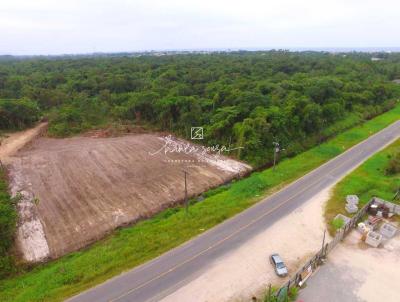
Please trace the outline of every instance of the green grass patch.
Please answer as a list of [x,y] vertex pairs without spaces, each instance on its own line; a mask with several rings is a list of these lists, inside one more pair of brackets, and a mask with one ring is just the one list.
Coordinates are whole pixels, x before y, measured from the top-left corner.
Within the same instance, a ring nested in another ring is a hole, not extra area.
[[330,198],[326,206],[325,213],[325,218],[331,234],[335,232],[335,224],[333,221],[334,217],[339,213],[349,216],[345,210],[345,199],[346,195],[355,194],[359,196],[361,205],[366,203],[374,196],[382,198],[391,201],[400,185],[400,174],[387,174],[387,168],[391,160],[395,155],[400,154],[400,140],[397,141],[373,156],[346,177],[336,185]]
[[181,207],[167,210],[150,219],[140,222],[133,226],[117,230],[111,235],[84,250],[73,253],[46,264],[40,265],[25,273],[0,281],[0,301],[61,301],[70,296],[104,281],[124,271],[156,257],[249,207],[264,197],[315,168],[340,153],[400,118],[400,105],[392,110],[344,133],[340,134],[334,138],[293,158],[282,160],[277,166],[276,170],[268,169],[261,172],[256,172],[247,178],[233,183],[229,186],[212,192],[202,201],[191,206],[189,215],[185,215],[185,210]]
[[341,218],[336,218],[332,220],[331,224],[332,228],[336,231],[342,228],[345,224],[344,220]]

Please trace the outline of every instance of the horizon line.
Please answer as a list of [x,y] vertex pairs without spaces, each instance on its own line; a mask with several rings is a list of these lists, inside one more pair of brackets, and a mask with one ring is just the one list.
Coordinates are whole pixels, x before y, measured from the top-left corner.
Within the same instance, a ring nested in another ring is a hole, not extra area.
[[400,46],[377,46],[355,47],[341,46],[311,47],[299,47],[294,46],[290,47],[220,47],[198,48],[165,48],[155,49],[131,50],[109,51],[104,51],[60,53],[48,53],[26,54],[4,53],[0,53],[0,57],[10,56],[13,57],[41,57],[84,56],[102,55],[123,54],[123,53],[130,54],[152,53],[163,52],[218,52],[231,52],[246,51],[250,52],[265,51],[271,51],[275,50],[278,51],[301,52],[311,51],[322,52],[340,53],[347,52],[354,52],[371,53],[384,52],[388,53],[395,52],[395,53],[400,52]]

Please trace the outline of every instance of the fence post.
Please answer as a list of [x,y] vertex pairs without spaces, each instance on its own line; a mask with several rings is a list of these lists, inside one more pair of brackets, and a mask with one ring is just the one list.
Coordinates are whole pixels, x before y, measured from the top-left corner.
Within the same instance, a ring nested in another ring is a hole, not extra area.
[[271,282],[268,287],[268,296],[269,300],[271,298],[272,288]]

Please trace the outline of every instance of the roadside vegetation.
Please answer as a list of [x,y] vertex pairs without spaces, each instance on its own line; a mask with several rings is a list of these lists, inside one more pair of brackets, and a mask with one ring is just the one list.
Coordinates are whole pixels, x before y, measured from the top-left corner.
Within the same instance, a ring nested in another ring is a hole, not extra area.
[[271,169],[253,173],[247,178],[232,183],[222,189],[218,189],[205,194],[206,198],[199,202],[193,202],[187,216],[184,208],[178,207],[167,209],[154,217],[130,227],[119,229],[108,237],[83,250],[72,253],[55,261],[40,265],[12,277],[0,281],[0,301],[60,301],[83,290],[100,283],[124,271],[147,261],[179,245],[230,217],[242,211],[286,184],[296,179],[364,139],[395,121],[400,119],[400,105],[393,109],[359,126],[338,135],[332,139],[292,158],[282,160],[275,171]]
[[261,300],[264,302],[289,302],[296,301],[297,296],[298,298],[298,293],[299,289],[296,287],[291,287],[289,291],[289,292],[282,290],[280,295],[279,296],[279,297],[276,296],[277,290],[276,288],[272,288],[268,289],[264,296],[265,297]]
[[[340,132],[344,123],[348,128],[394,107],[394,99],[400,98],[400,86],[391,81],[400,77],[400,54],[383,54],[349,53],[345,55],[314,52],[269,51],[265,52],[246,52],[157,56],[145,55],[134,57],[123,54],[106,57],[78,56],[74,57],[15,59],[0,60],[0,99],[8,99],[8,105],[19,102],[39,108],[40,112],[49,118],[49,133],[54,136],[69,136],[95,128],[107,127],[111,124],[118,123],[171,132],[185,138],[190,138],[190,127],[201,126],[205,127],[205,143],[245,147],[232,155],[257,167],[270,163],[273,157],[272,141],[278,141],[285,150],[284,156],[296,155]],[[9,124],[19,127],[27,122],[23,119],[35,117],[18,109],[21,116],[8,122],[9,116],[2,116],[4,107],[0,102],[0,125]],[[370,57],[379,57],[384,60],[372,62]]]
[[398,149],[392,154],[388,155],[389,159],[389,161],[385,169],[385,171],[386,175],[390,175],[388,176],[399,174],[400,172],[400,149]]
[[14,260],[10,250],[12,248],[15,228],[16,227],[17,213],[15,208],[16,200],[12,199],[8,193],[8,189],[5,170],[0,165],[0,279],[4,278],[10,274],[15,272]]
[[[360,199],[360,205],[367,203],[373,196],[392,201],[397,191],[400,190],[400,140],[398,140],[372,157],[338,183],[333,190],[333,192],[326,206],[325,217],[330,233],[333,234],[335,229],[339,228],[333,218],[339,213],[349,216],[345,209],[345,196],[354,194],[358,195]],[[396,203],[400,204],[400,199],[396,199]]]

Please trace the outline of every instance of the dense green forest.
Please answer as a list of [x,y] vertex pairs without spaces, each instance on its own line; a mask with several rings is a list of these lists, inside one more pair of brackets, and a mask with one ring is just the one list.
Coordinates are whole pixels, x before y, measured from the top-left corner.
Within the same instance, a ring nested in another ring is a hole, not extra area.
[[[68,136],[96,127],[105,127],[115,124],[128,124],[153,129],[170,131],[186,138],[190,137],[190,127],[204,125],[207,144],[230,144],[245,147],[234,155],[257,166],[270,162],[273,152],[272,141],[279,141],[288,155],[296,154],[334,134],[365,119],[370,118],[392,107],[400,94],[400,86],[391,81],[400,77],[400,54],[365,54],[359,53],[337,54],[306,52],[269,51],[155,56],[75,57],[12,59],[0,60],[0,108],[0,128],[19,128],[29,125],[41,115],[49,118],[51,136]],[[372,61],[371,56],[380,56],[382,60]]]

